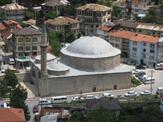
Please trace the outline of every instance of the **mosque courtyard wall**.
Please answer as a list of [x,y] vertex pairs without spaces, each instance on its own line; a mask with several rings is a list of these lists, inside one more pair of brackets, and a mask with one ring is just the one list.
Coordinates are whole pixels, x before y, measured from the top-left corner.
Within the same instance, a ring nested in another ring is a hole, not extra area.
[[39,91],[40,96],[47,96],[73,94],[77,94],[89,92],[102,91],[117,89],[123,89],[130,88],[131,86],[130,78],[129,77],[131,76],[131,72],[124,72],[122,73],[108,73],[102,74],[84,75],[76,76],[58,77],[52,77],[45,80],[40,80],[39,83]]

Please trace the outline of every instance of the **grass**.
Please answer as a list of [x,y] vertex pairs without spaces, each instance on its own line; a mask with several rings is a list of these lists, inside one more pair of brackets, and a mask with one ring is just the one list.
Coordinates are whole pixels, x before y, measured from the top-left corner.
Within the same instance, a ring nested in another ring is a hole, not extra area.
[[141,85],[143,83],[141,81],[132,76],[131,79],[132,86],[135,87]]

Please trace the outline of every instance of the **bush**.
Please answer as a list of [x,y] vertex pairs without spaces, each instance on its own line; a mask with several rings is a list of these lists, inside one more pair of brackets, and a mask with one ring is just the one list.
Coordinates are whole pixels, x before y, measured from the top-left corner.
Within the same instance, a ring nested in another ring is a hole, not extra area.
[[137,79],[134,77],[132,77],[131,80],[131,82],[134,88],[135,87],[141,85],[141,81]]

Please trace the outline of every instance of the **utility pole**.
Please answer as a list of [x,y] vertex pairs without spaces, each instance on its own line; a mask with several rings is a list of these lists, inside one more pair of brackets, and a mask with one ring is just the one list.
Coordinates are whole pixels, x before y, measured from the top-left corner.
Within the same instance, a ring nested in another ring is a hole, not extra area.
[[151,95],[153,90],[152,85],[152,80],[154,71],[152,69],[151,72],[151,76],[150,83],[150,87]]

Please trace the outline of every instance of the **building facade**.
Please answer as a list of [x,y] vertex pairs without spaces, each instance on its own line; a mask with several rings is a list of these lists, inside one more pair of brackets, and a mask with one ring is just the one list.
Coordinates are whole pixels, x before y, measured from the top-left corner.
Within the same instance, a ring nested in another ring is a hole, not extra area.
[[118,48],[121,49],[122,53],[122,57],[126,60],[123,61],[126,62],[130,64],[134,64],[138,65],[140,64],[144,64],[148,66],[152,66],[152,67],[159,62],[158,53],[159,48],[158,47],[159,37],[151,36],[147,35],[139,34],[133,32],[125,31],[116,31],[108,34],[108,40],[113,46]]
[[0,7],[0,11],[3,13],[4,13],[6,19],[17,20],[23,20],[24,19],[25,11],[28,10],[24,7],[16,3],[10,3],[12,4],[7,4],[3,6]]
[[46,2],[41,5],[42,11],[44,15],[47,13],[49,13],[47,12],[52,10],[53,11],[54,10],[58,15],[60,12],[60,10],[62,6],[65,6],[70,4],[71,3],[67,0],[50,0]]
[[14,55],[15,57],[24,56],[29,56],[36,55],[40,54],[40,49],[41,39],[42,33],[37,29],[30,26],[31,27],[26,27],[15,32],[14,31],[13,38],[13,49]]
[[81,31],[85,33],[85,35],[96,35],[98,27],[102,25],[110,20],[111,14],[111,8],[109,8],[109,7],[97,4],[95,4],[89,3],[91,4],[87,4],[83,6],[76,8],[76,15],[77,19],[81,22],[80,27]]
[[59,16],[59,17],[52,19],[48,19],[50,20],[45,21],[45,23],[48,29],[48,31],[53,32],[62,32],[64,34],[65,38],[71,35],[72,34],[76,35],[74,36],[77,37],[77,35],[79,32],[79,21],[69,17]]
[[91,37],[81,37],[70,44],[66,46],[61,49],[61,58],[51,58],[48,56],[46,56],[46,45],[41,47],[42,52],[41,59],[41,64],[36,60],[38,59],[32,61],[31,73],[31,77],[34,83],[38,88],[39,96],[59,95],[74,94],[90,92],[101,91],[112,89],[121,89],[130,88],[131,84],[130,82],[131,70],[127,65],[121,64],[120,57],[120,50],[113,47],[106,41],[98,37]]

